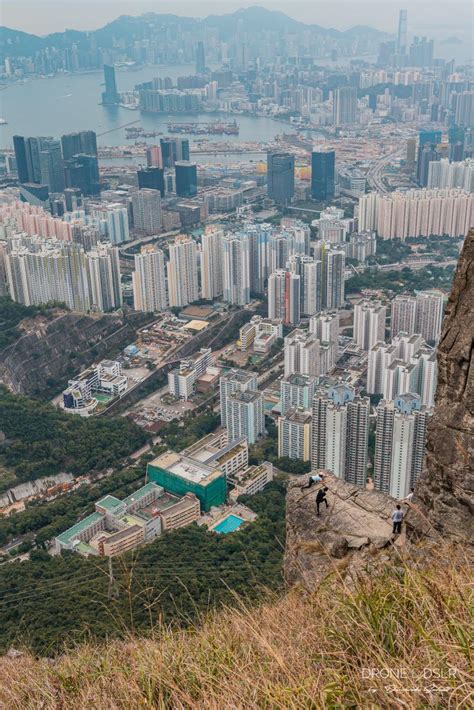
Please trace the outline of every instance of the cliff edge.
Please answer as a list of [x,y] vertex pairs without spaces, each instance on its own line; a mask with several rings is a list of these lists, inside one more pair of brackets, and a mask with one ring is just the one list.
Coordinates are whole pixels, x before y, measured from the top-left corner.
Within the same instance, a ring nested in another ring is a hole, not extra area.
[[416,487],[413,509],[407,519],[409,537],[415,538],[423,534],[439,533],[444,537],[472,544],[474,540],[474,322],[474,228],[465,239],[445,313],[440,341],[437,352],[438,366],[438,380],[434,412],[428,427],[426,457],[424,469]]

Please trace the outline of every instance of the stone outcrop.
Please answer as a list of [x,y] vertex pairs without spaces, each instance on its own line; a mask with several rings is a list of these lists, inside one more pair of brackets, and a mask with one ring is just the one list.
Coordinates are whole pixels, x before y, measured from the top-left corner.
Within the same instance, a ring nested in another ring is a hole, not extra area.
[[465,241],[455,275],[444,318],[442,332],[437,352],[438,364],[438,380],[434,412],[428,427],[427,450],[424,470],[416,487],[413,510],[408,517],[408,529],[411,537],[437,534],[456,540],[473,543],[474,539],[474,307],[474,230],[471,230]]
[[[385,556],[393,546],[391,515],[397,501],[384,494],[360,488],[345,482],[327,472],[323,483],[309,489],[301,488],[308,481],[307,476],[290,483],[287,496],[286,531],[287,535],[284,568],[286,582],[291,585],[297,583],[309,589],[313,589],[331,574],[355,575],[372,565],[376,557]],[[315,503],[317,490],[324,485],[328,487],[328,508],[323,504],[318,518]]]
[[122,348],[132,341],[138,328],[151,318],[144,314],[133,314],[125,315],[121,312],[110,314],[87,314],[72,312],[63,312],[51,320],[40,316],[28,322],[23,329],[24,333],[18,340],[0,352],[0,382],[16,393],[40,397],[51,397],[66,385],[69,377],[101,358],[110,354],[113,350]]

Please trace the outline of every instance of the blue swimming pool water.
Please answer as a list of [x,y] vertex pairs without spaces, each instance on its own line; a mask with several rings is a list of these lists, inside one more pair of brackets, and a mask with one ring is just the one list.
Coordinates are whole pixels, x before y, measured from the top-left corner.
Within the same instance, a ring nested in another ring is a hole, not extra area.
[[223,519],[217,526],[213,528],[213,531],[222,534],[230,533],[238,529],[245,521],[241,517],[231,514]]

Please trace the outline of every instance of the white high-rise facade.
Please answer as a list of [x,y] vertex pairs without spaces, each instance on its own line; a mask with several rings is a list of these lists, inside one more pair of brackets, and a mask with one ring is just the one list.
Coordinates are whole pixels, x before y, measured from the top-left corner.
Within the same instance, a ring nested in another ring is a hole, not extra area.
[[449,236],[454,237],[465,236],[474,222],[474,194],[461,189],[429,189],[411,190],[404,192],[393,192],[388,194],[372,193],[359,197],[359,230],[376,230],[379,237],[386,239],[398,238],[404,240],[409,237]]
[[285,270],[280,269],[270,275],[268,282],[268,315],[271,320],[280,319],[289,324],[297,325],[300,320],[300,291],[301,283],[300,276]]
[[177,237],[174,243],[169,246],[169,253],[170,259],[167,266],[168,277],[169,303],[170,307],[183,307],[199,299],[196,243],[191,239],[183,236]]
[[227,402],[229,397],[236,392],[257,392],[257,374],[255,373],[237,369],[232,369],[220,378],[220,401],[221,421],[222,427],[227,427],[228,415]]
[[322,376],[334,369],[337,351],[336,343],[323,343],[314,335],[305,331],[296,329],[284,339],[284,371],[285,377],[294,374],[299,374],[313,376]]
[[132,275],[132,279],[134,303],[135,310],[146,312],[158,312],[164,310],[168,307],[168,302],[166,290],[165,267],[164,253],[152,245],[142,247],[140,254],[135,255],[135,270]]
[[245,436],[249,444],[254,444],[257,440],[264,432],[264,418],[263,393],[256,391],[237,391],[227,396],[226,407],[226,424],[228,431],[229,442],[244,436]]
[[368,352],[376,343],[385,341],[386,307],[379,301],[375,301],[361,300],[354,305],[354,323],[353,336],[359,348]]
[[239,305],[247,305],[250,301],[250,244],[248,236],[244,233],[238,233],[225,235],[222,241],[222,262],[223,284],[223,300],[230,304]]
[[28,305],[38,305],[54,301],[64,303],[72,310],[87,312],[91,307],[86,255],[82,248],[75,244],[68,244],[54,240],[43,241],[39,240],[34,252],[27,246],[20,246],[11,250],[5,257],[5,266],[10,298],[15,301]]
[[134,228],[147,235],[153,235],[160,232],[162,225],[161,196],[159,190],[149,189],[140,189],[132,194],[132,204]]
[[354,87],[343,87],[336,89],[333,93],[333,122],[336,126],[356,123],[357,117],[357,89]]
[[402,295],[395,297],[392,302],[391,331],[392,338],[404,331],[410,335],[419,334],[427,341],[438,341],[441,332],[443,313],[443,294],[435,291],[425,291],[413,296]]
[[446,158],[436,161],[430,161],[428,171],[428,179],[427,188],[458,188],[470,192],[474,192],[474,159],[469,159],[457,162],[451,162]]
[[336,476],[356,485],[365,486],[367,478],[367,464],[370,403],[369,399],[356,396],[354,388],[345,384],[338,384],[330,389],[317,392],[313,400],[312,443],[312,468],[325,468],[333,472]]
[[317,338],[323,342],[338,342],[339,332],[339,314],[336,310],[332,312],[324,312],[311,318],[309,324],[309,332],[315,334]]
[[223,231],[214,227],[208,227],[202,236],[201,241],[201,294],[203,299],[212,300],[222,296],[223,290],[222,267],[222,249]]
[[411,394],[402,394],[394,401],[381,401],[377,408],[376,440],[374,466],[374,484],[376,489],[384,492],[396,498],[404,498],[415,484],[422,470],[426,439],[427,425],[431,410],[422,406],[419,396]]
[[113,246],[109,243],[98,243],[94,249],[87,253],[87,264],[91,307],[95,310],[103,312],[122,307],[121,277],[119,255],[118,248]]
[[382,343],[377,343],[369,352],[367,382],[367,393],[372,394],[382,394],[385,400],[394,400],[397,396],[407,393],[420,395],[422,406],[433,407],[437,378],[437,367],[436,356],[433,350],[425,345],[421,336],[401,333],[390,344]]

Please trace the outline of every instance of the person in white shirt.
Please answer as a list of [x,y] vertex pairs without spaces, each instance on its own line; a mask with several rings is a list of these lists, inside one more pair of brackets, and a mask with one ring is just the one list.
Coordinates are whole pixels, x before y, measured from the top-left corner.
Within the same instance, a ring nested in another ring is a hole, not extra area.
[[315,483],[321,482],[325,479],[323,474],[312,474],[314,475],[310,475],[306,486],[301,486],[301,490],[312,487]]
[[396,509],[392,513],[393,530],[392,531],[393,534],[401,534],[401,528],[404,515],[403,511],[401,509],[401,505],[397,503]]
[[414,494],[414,488],[412,488],[411,487],[410,492],[403,500],[403,502],[410,504],[413,498]]

